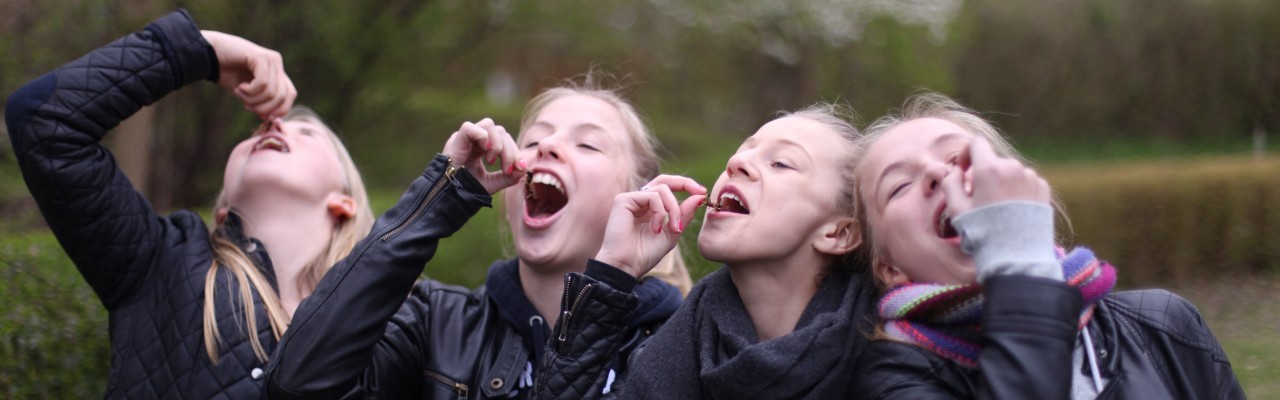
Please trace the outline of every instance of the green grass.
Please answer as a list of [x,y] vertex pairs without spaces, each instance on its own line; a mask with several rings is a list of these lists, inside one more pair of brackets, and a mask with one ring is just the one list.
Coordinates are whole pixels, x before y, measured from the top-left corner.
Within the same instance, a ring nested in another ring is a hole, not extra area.
[[1280,372],[1280,318],[1276,318],[1275,311],[1280,309],[1280,274],[1267,274],[1259,276],[1231,276],[1203,281],[1197,284],[1169,288],[1195,304],[1218,339],[1232,364],[1233,370],[1244,388],[1249,399],[1271,399],[1280,398],[1280,380],[1275,379]]

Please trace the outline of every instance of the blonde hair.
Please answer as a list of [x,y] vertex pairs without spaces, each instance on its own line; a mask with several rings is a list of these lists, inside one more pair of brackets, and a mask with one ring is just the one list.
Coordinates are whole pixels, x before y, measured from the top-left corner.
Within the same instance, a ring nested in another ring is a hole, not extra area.
[[[865,157],[871,146],[891,130],[909,121],[926,118],[936,118],[956,124],[971,134],[985,138],[991,145],[994,151],[1000,156],[1016,160],[1026,165],[1031,165],[1012,145],[1008,139],[990,122],[971,109],[942,94],[929,91],[921,91],[908,97],[900,111],[879,118],[866,128],[863,136],[858,143],[859,160],[855,172],[861,174]],[[855,194],[855,204],[865,248],[867,260],[873,263],[880,260],[884,255],[874,237],[869,222],[860,184]],[[1063,208],[1055,196],[1052,202],[1055,209],[1069,227],[1070,223]],[[877,275],[876,282],[884,289],[882,280]]]
[[[275,338],[279,340],[290,323],[290,319],[282,304],[278,293],[272,289],[270,282],[230,237],[225,225],[220,221],[215,224],[210,236],[213,259],[206,275],[204,294],[203,330],[206,353],[214,364],[218,363],[218,348],[222,340],[218,327],[215,306],[216,277],[223,269],[234,278],[235,291],[229,281],[227,294],[234,297],[237,291],[247,335],[257,358],[265,362],[268,356],[257,335],[258,320],[252,306],[254,302],[253,294],[244,288],[252,287],[264,304]],[[340,139],[320,118],[315,112],[305,106],[295,106],[283,120],[290,121],[304,121],[317,125],[332,142],[341,165],[343,174],[343,193],[353,198],[356,206],[355,214],[350,218],[338,221],[327,248],[300,272],[296,284],[303,296],[309,295],[329,269],[348,254],[353,247],[369,233],[374,221],[363,180],[353,160]],[[224,194],[219,194],[214,211],[228,208]]]
[[[639,188],[658,175],[661,160],[657,153],[659,144],[635,107],[628,101],[618,94],[620,85],[612,85],[605,83],[613,79],[607,74],[594,70],[564,81],[559,86],[544,90],[528,102],[523,112],[519,132],[524,132],[532,126],[541,111],[549,104],[557,100],[576,95],[592,97],[611,105],[617,110],[624,128],[630,141],[632,152],[633,168],[629,181],[631,188]],[[678,244],[659,263],[646,277],[658,278],[680,289],[684,296],[693,285]]]
[[[856,114],[848,105],[831,103],[816,103],[798,111],[780,113],[780,118],[790,117],[803,118],[819,123],[834,132],[848,145],[855,150],[850,152],[852,161],[859,153],[856,146],[862,135],[852,122],[856,118]],[[842,215],[855,216],[857,211],[854,199],[857,183],[855,171],[856,161],[843,164],[840,171],[841,183],[836,200],[837,209]],[[837,259],[834,264],[828,267],[823,275],[833,272],[849,273],[862,269],[860,251],[860,247]]]

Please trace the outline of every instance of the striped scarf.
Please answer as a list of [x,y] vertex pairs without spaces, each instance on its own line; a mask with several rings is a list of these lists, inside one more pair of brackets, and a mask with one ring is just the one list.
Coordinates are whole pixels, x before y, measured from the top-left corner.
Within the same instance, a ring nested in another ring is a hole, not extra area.
[[[879,302],[879,314],[884,321],[884,331],[891,338],[918,345],[969,368],[976,368],[980,350],[981,328],[980,324],[984,298],[982,287],[978,284],[956,285],[945,285],[918,283],[909,283],[891,289]],[[1116,281],[1115,269],[1108,263],[1097,260],[1092,251],[1079,246],[1066,255],[1060,247],[1057,252],[1067,283],[1081,291],[1085,306],[1078,323],[1078,328],[1085,326],[1091,318],[1097,303],[1111,291]]]

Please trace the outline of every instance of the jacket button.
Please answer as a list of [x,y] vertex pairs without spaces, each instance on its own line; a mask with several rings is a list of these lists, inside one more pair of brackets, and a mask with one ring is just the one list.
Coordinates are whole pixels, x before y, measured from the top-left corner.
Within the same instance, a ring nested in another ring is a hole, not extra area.
[[1100,348],[1099,353],[1100,358],[1106,358],[1108,354],[1107,350],[1105,349],[1101,349]]
[[494,390],[500,389],[504,386],[504,381],[500,378],[493,378],[489,383],[490,388]]
[[254,368],[251,372],[251,378],[254,380],[260,380],[264,373],[262,369],[260,368]]
[[250,242],[246,247],[246,252],[251,253],[255,252],[257,249],[257,244],[254,242],[250,241]]

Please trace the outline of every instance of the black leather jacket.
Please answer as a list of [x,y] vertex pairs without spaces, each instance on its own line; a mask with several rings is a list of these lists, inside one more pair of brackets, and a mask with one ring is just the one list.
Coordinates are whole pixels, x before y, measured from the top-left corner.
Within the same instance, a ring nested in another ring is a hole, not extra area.
[[[212,259],[208,229],[197,213],[183,210],[166,217],[155,213],[147,199],[135,190],[100,140],[123,119],[182,86],[204,79],[216,81],[218,69],[215,54],[187,12],[179,10],[155,21],[144,30],[121,38],[26,84],[8,99],[5,114],[13,147],[25,181],[51,230],[108,312],[112,358],[105,396],[109,398],[261,398],[265,393],[260,367],[244,330],[238,297],[227,296],[223,289],[215,299],[204,298],[206,275]],[[202,306],[207,301],[217,301],[219,328],[223,341],[219,364],[214,366],[206,355],[203,339]],[[261,301],[251,289],[259,327],[258,336],[268,354],[277,345]],[[275,277],[261,244],[244,237],[233,237],[270,279]],[[227,288],[233,280],[225,273],[217,276],[216,287]],[[234,236],[240,231],[229,225]]]
[[[983,324],[984,345],[979,362],[982,371],[966,368],[915,345],[889,341],[875,341],[862,356],[855,391],[870,399],[936,399],[967,398],[1070,399],[1072,377],[1089,371],[1072,371],[1071,353],[1076,333],[1073,322],[1080,307],[1079,291],[1069,290],[1062,284],[1033,277],[994,277],[988,282]],[[1245,397],[1226,357],[1194,306],[1180,297],[1161,289],[1114,293],[1101,301],[1089,325],[1102,378],[1108,380],[1098,399],[1241,399]]]
[[[270,394],[273,399],[368,398],[469,399],[523,397],[533,385],[534,363],[550,331],[520,289],[514,260],[499,262],[491,268],[487,284],[473,291],[432,281],[413,283],[435,252],[437,241],[454,233],[482,206],[489,205],[489,196],[466,170],[454,172],[444,156],[439,156],[413,184],[403,198],[376,222],[372,233],[324,277],[314,293],[301,304],[267,371]],[[656,280],[648,286],[652,299],[643,309],[652,311],[653,319],[635,320],[627,327],[630,332],[642,332],[666,319],[678,307],[679,291]],[[605,357],[622,357],[613,351]]]

